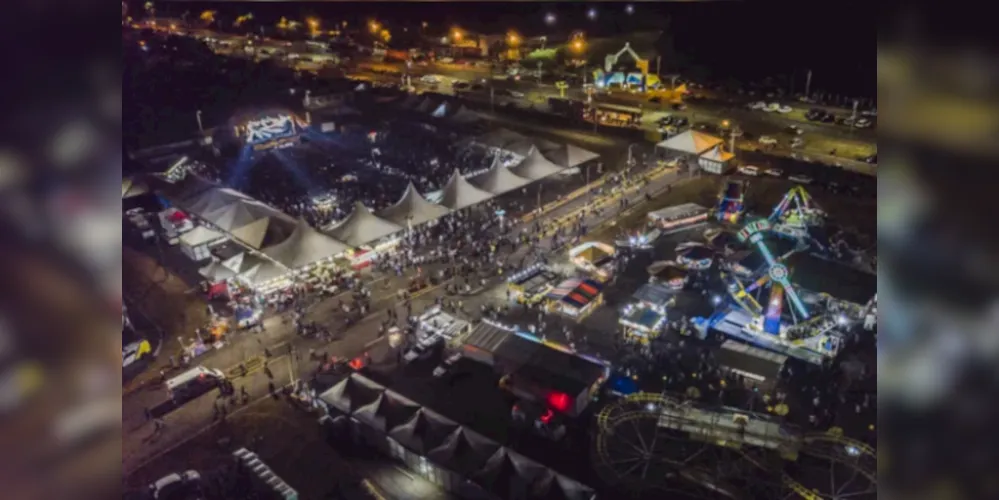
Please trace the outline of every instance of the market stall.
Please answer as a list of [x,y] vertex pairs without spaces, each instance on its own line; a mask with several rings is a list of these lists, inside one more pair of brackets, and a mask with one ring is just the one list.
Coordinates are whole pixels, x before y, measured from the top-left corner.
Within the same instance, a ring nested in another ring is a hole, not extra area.
[[649,212],[647,216],[649,223],[659,228],[668,234],[692,228],[704,224],[708,222],[709,209],[694,203],[686,203],[669,207]]
[[644,343],[659,336],[666,328],[668,317],[668,309],[675,301],[675,291],[663,284],[646,284],[639,288],[633,296],[633,302],[623,308],[619,321],[626,338]]
[[604,286],[601,282],[591,279],[572,278],[563,282],[546,294],[548,311],[563,314],[578,321],[583,319],[602,304],[603,300],[602,291]]
[[656,284],[660,284],[672,290],[677,291],[682,290],[686,285],[689,279],[689,271],[674,261],[658,261],[647,267],[647,271],[649,275],[649,283]]
[[576,267],[604,282],[609,281],[613,276],[615,268],[615,259],[616,251],[613,246],[597,241],[590,241],[582,244],[571,249],[569,253],[571,260]]

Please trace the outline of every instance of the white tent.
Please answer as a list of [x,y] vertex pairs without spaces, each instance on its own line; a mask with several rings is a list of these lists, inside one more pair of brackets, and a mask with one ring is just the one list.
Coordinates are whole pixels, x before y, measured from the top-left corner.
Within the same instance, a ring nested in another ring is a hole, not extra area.
[[437,108],[437,106],[435,102],[429,98],[425,98],[418,106],[416,106],[415,110],[422,113],[428,113]]
[[599,157],[601,155],[570,144],[559,145],[553,149],[547,149],[539,147],[545,157],[560,167],[567,168],[575,167]]
[[126,199],[142,195],[149,192],[149,188],[145,182],[129,177],[122,178],[122,199]]
[[197,225],[193,229],[182,234],[179,239],[181,243],[189,247],[195,247],[212,243],[225,238],[225,234],[205,226]]
[[470,179],[472,183],[486,191],[496,195],[517,189],[533,182],[531,179],[520,177],[511,172],[508,168],[500,166],[498,162],[494,162],[494,166],[485,172]]
[[453,122],[461,124],[474,124],[482,121],[482,118],[474,112],[469,110],[462,105],[455,113],[448,118]]
[[456,170],[442,191],[442,197],[441,204],[453,210],[457,210],[483,202],[493,197],[493,193],[477,188],[460,175],[459,171]]
[[201,218],[226,231],[232,231],[250,224],[256,221],[267,217],[288,218],[288,216],[273,208],[255,200],[237,200],[231,204],[206,213],[200,214]]
[[231,236],[235,239],[252,248],[259,249],[275,245],[284,241],[296,231],[296,221],[286,216],[281,217],[267,217],[259,219],[248,224],[230,231]]
[[327,258],[335,257],[348,250],[348,246],[311,228],[304,220],[298,220],[293,233],[283,241],[263,249],[262,253],[267,256],[290,269],[297,269]]
[[531,139],[519,133],[506,129],[498,129],[478,137],[474,142],[484,146],[496,148],[512,152],[520,155],[525,156],[535,147]]
[[419,192],[411,182],[398,202],[378,212],[377,215],[382,218],[404,227],[410,224],[417,225],[439,218],[449,213],[446,207],[429,202]]
[[448,113],[449,106],[447,102],[443,102],[430,114],[436,118],[441,118],[445,117]]
[[717,146],[724,142],[722,139],[702,132],[689,130],[657,144],[655,148],[662,149],[666,149],[694,155],[700,155]]
[[517,176],[533,180],[539,180],[560,172],[563,169],[546,159],[535,147],[526,157],[521,163],[508,169]]
[[388,220],[382,219],[371,212],[363,203],[357,202],[352,213],[327,231],[330,236],[353,246],[361,246],[402,230],[402,226]]

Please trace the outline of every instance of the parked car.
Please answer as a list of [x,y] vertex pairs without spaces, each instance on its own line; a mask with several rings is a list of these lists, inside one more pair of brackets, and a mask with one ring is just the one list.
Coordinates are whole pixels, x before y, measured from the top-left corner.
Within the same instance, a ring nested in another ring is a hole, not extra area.
[[805,143],[803,139],[799,137],[795,137],[792,141],[790,145],[791,148],[798,148],[803,147]]
[[662,101],[661,97],[657,96],[654,96],[650,98],[649,97],[648,102],[653,103],[661,103]]
[[778,178],[783,176],[783,172],[781,169],[775,168],[768,168],[764,170],[763,169],[763,174],[769,176],[774,177],[778,177]]
[[687,107],[685,104],[681,103],[675,103],[673,104],[672,104],[671,108],[676,111],[682,111],[686,109]]
[[766,103],[762,101],[756,101],[748,104],[748,108],[752,110],[762,110],[766,108]]
[[433,376],[439,378],[445,375],[450,371],[454,364],[458,362],[463,356],[461,352],[456,352],[450,356],[434,369]]
[[183,498],[194,497],[200,493],[201,485],[200,487],[201,476],[196,470],[188,470],[181,473],[172,473],[161,478],[150,485],[149,490],[153,499]]
[[778,144],[777,139],[771,136],[764,136],[759,137],[758,142],[761,144],[767,146],[774,146]]
[[754,166],[750,165],[742,165],[744,166],[739,166],[737,171],[741,174],[749,176],[760,176],[760,171],[759,167]]
[[859,117],[854,123],[854,127],[859,128],[869,128],[873,126],[873,122],[870,118],[866,117]]
[[785,130],[789,133],[795,135],[802,135],[804,132],[799,126],[795,125],[791,125]]
[[869,164],[877,164],[877,155],[875,152],[875,154],[862,158],[862,162],[863,161]]
[[790,180],[802,184],[811,184],[814,180],[810,177],[805,175],[795,174],[797,175],[792,175],[787,178]]
[[775,102],[772,102],[767,104],[763,110],[767,112],[778,112],[781,107],[779,103]]
[[786,105],[780,105],[776,110],[778,113],[785,114],[791,113],[794,109],[790,106]]

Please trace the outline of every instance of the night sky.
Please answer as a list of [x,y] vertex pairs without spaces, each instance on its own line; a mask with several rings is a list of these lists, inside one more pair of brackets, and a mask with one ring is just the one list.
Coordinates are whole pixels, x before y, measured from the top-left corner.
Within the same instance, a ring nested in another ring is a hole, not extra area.
[[[355,26],[373,18],[394,27],[410,26],[416,28],[423,20],[430,24],[430,34],[454,26],[480,33],[502,33],[512,28],[526,36],[562,31],[585,30],[588,36],[595,37],[639,31],[663,30],[671,35],[677,66],[684,71],[696,66],[713,76],[744,78],[794,74],[800,91],[808,69],[813,70],[813,89],[859,97],[875,96],[877,31],[875,14],[858,11],[856,3],[842,7],[779,3],[774,5],[733,2],[634,2],[634,15],[625,14],[625,3],[445,2],[402,3],[334,2],[246,2],[234,3],[178,2],[158,5],[160,15],[179,15],[186,10],[194,17],[203,9],[217,9],[224,18],[252,11],[257,20],[271,25],[282,15],[298,19],[312,15],[328,22],[345,20]],[[554,12],[559,19],[554,27],[545,26],[544,19],[546,12]],[[595,22],[585,15],[591,5],[599,11]]]

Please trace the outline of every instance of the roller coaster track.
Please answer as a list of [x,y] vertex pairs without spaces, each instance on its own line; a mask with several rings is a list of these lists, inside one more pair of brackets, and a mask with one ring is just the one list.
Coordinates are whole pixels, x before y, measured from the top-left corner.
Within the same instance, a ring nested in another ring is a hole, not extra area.
[[[767,438],[782,442],[775,449],[780,449],[785,461],[796,461],[803,455],[847,467],[861,476],[874,488],[877,483],[877,453],[874,447],[833,432],[800,435],[788,435],[774,436]],[[690,408],[690,404],[680,402],[660,394],[650,393],[637,393],[605,407],[597,414],[598,433],[596,445],[597,456],[607,465],[618,461],[612,455],[608,445],[621,425],[643,419],[662,419],[662,410]],[[749,451],[755,448],[745,443],[735,443],[724,440],[704,440],[711,444],[724,447],[731,450],[766,476],[779,478],[784,490],[793,494],[804,500],[828,500],[837,498],[836,494],[828,495],[810,488],[783,470],[777,471],[763,463]],[[692,419],[684,425],[694,427],[712,424],[703,422],[696,422]],[[700,437],[722,435],[724,431],[702,432]],[[691,477],[690,471],[680,470],[678,476]],[[684,467],[675,461],[669,461],[673,466]],[[786,450],[792,448],[798,451],[786,454]],[[690,439],[698,439],[692,433]]]

